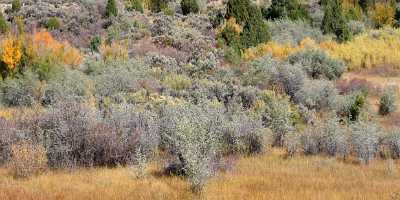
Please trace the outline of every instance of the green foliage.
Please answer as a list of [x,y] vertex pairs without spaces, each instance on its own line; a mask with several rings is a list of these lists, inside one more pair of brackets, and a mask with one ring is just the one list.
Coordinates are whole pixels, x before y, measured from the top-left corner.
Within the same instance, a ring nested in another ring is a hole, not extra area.
[[91,39],[90,44],[90,50],[93,52],[99,52],[99,48],[100,48],[102,42],[100,36],[95,36]]
[[241,37],[241,42],[244,47],[247,48],[256,46],[261,43],[264,43],[270,40],[271,38],[268,28],[264,21],[262,19],[262,15],[260,9],[254,6],[250,6],[249,11],[249,12],[253,13],[251,14],[248,22],[244,25],[243,30]]
[[264,10],[263,14],[265,18],[270,19],[284,18],[288,18],[292,20],[300,20],[298,19],[306,20],[310,20],[310,17],[305,7],[298,2],[298,0],[272,0],[272,4],[268,9]]
[[157,13],[162,11],[166,8],[168,7],[167,4],[167,0],[151,0],[150,3],[150,10],[153,12]]
[[12,12],[18,12],[20,11],[22,6],[21,1],[22,0],[13,0],[12,3]]
[[45,26],[48,30],[55,30],[60,28],[61,27],[61,23],[59,18],[55,17],[51,17],[53,18],[50,18],[46,21]]
[[198,13],[199,11],[199,6],[197,0],[182,0],[181,3],[181,5],[182,11],[184,15],[188,15],[190,13]]
[[249,9],[252,6],[250,1],[248,0],[229,0],[227,4],[226,18],[228,19],[232,17],[236,19],[240,24],[245,23],[247,22],[252,14]]
[[383,94],[380,99],[379,112],[382,115],[386,115],[391,113],[395,111],[397,108],[396,102],[397,98],[398,88],[396,87],[388,87],[390,88],[386,88]]
[[357,94],[351,104],[349,110],[349,119],[352,121],[357,121],[359,118],[359,114],[360,116],[361,111],[365,104],[365,100],[366,98],[365,94],[359,93],[361,94]]
[[109,0],[107,1],[106,12],[106,16],[109,17],[116,16],[118,15],[118,11],[117,4],[115,0]]
[[229,46],[238,54],[240,54],[241,46],[240,36],[231,25],[227,25],[218,35],[217,37],[224,42]]
[[222,37],[226,42],[229,46],[233,47],[238,50],[256,46],[261,43],[269,41],[271,37],[267,26],[263,20],[261,11],[256,5],[252,5],[249,0],[229,0],[227,6],[227,12],[225,16],[226,20],[232,18],[236,19],[238,24],[243,27],[243,31],[240,33],[239,38],[235,35],[235,30],[231,27],[227,26],[223,32]]
[[325,14],[323,19],[321,28],[322,30],[325,34],[332,33],[336,35],[338,41],[342,42],[350,40],[351,36],[351,33],[349,28],[341,6],[341,1],[339,0],[328,0],[326,1],[325,10]]
[[127,9],[129,11],[135,11],[133,10],[143,13],[144,9],[143,8],[142,2],[139,0],[131,0],[128,2]]
[[0,31],[1,33],[5,33],[9,31],[10,28],[3,14],[3,13],[0,12]]
[[364,11],[365,12],[367,12],[369,8],[373,7],[375,5],[375,1],[377,0],[358,0],[358,2],[361,7]]

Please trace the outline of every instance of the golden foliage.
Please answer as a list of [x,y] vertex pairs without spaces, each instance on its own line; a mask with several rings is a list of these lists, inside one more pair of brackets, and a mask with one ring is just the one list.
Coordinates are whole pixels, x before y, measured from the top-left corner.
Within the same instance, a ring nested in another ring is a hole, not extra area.
[[284,59],[290,55],[299,51],[307,47],[318,48],[325,49],[330,56],[344,60],[347,64],[349,70],[364,68],[370,68],[380,64],[391,64],[399,68],[400,68],[400,29],[385,28],[378,30],[374,30],[358,35],[348,42],[339,44],[335,41],[331,40],[324,41],[318,44],[317,44],[312,40],[308,38],[304,39],[298,46],[284,45],[272,42],[260,45],[254,48],[247,49],[242,56],[247,60],[251,60],[265,55],[270,54],[275,58]]
[[15,69],[17,65],[20,61],[22,56],[21,47],[21,42],[16,38],[12,36],[7,36],[1,43],[2,50],[1,57],[2,61],[7,65],[8,70],[12,71],[13,70]]
[[370,68],[376,65],[381,64],[392,64],[396,66],[396,67],[400,67],[400,30],[396,29],[388,28],[383,29],[370,31],[357,36],[353,40],[346,43],[340,44],[333,41],[327,41],[320,44],[320,47],[326,49],[331,56],[339,58],[344,60],[347,64],[349,69]]
[[219,27],[218,28],[216,31],[218,34],[222,32],[226,27],[229,27],[233,29],[237,35],[241,35],[239,34],[242,33],[243,29],[243,27],[237,23],[236,19],[234,17],[230,17],[229,19],[224,22],[224,24],[223,24]]
[[378,27],[382,27],[387,25],[391,26],[394,22],[395,10],[389,3],[377,3],[375,7],[373,18],[374,21],[376,26]]
[[81,64],[83,60],[83,56],[81,55],[80,51],[73,47],[67,42],[60,42],[54,39],[50,33],[42,30],[32,35],[31,42],[29,46],[28,54],[33,58],[37,58],[46,57],[50,58],[52,61],[75,67]]
[[122,44],[124,43],[122,41],[114,42],[110,43],[112,44],[105,44],[107,43],[103,41],[101,46],[100,47],[100,53],[104,61],[111,60],[126,60],[128,57],[128,50],[126,44]]
[[1,108],[0,113],[0,119],[2,118],[7,120],[11,119],[13,115],[12,111],[11,111],[8,109],[2,110]]
[[289,44],[281,44],[274,42],[270,42],[258,45],[257,47],[246,49],[243,55],[243,58],[247,60],[252,60],[265,55],[270,54],[272,57],[280,59],[284,59],[288,57],[288,56],[301,50],[305,48],[306,47],[314,47],[318,45],[313,40],[309,38],[306,38],[302,40],[298,46],[293,46]]

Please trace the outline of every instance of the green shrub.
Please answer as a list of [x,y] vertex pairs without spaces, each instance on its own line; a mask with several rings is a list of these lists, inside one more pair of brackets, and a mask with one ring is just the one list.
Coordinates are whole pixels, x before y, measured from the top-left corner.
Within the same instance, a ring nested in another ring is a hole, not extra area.
[[390,87],[386,88],[383,94],[380,99],[379,113],[382,115],[386,115],[395,111],[397,108],[396,102],[397,98],[397,94],[398,88],[396,87]]
[[358,2],[361,7],[364,11],[365,12],[367,12],[369,8],[372,8],[370,7],[374,6],[375,2],[375,0],[358,0]]
[[322,30],[325,34],[332,33],[336,35],[338,41],[342,42],[344,41],[348,41],[351,37],[351,33],[346,20],[345,16],[344,16],[340,0],[330,0],[326,2],[325,9],[325,14],[322,22],[322,26],[321,28]]
[[197,0],[182,0],[181,3],[181,5],[182,11],[184,15],[188,15],[190,13],[198,13],[199,11],[199,6]]
[[162,11],[166,8],[168,7],[167,2],[167,0],[151,0],[150,3],[150,10],[153,12],[157,13]]
[[176,11],[168,6],[167,6],[165,7],[161,10],[165,15],[171,16],[174,16],[175,12]]
[[272,0],[272,4],[268,9],[264,10],[263,14],[265,18],[270,19],[284,18],[288,18],[292,20],[298,20],[300,19],[307,20],[311,19],[305,7],[298,2],[298,0]]
[[0,31],[1,33],[5,33],[9,31],[10,28],[3,14],[3,13],[0,12]]
[[102,42],[100,36],[95,36],[91,39],[90,44],[90,50],[93,52],[99,52],[99,48],[100,48]]
[[359,118],[359,116],[363,107],[364,107],[365,102],[365,98],[366,98],[364,94],[357,94],[353,99],[352,103],[350,104],[349,113],[349,119],[352,121],[357,121]]
[[131,0],[128,2],[127,9],[129,11],[135,11],[133,10],[143,13],[144,11],[143,6],[140,0]]
[[247,48],[256,46],[261,43],[265,43],[271,39],[271,37],[270,33],[266,24],[262,19],[262,15],[260,9],[253,5],[249,7],[249,12],[253,14],[251,14],[248,22],[244,25],[242,34],[241,35],[241,42],[243,46],[243,47]]
[[20,0],[13,0],[12,3],[12,12],[19,12],[21,9],[22,5]]
[[117,5],[115,0],[108,0],[106,7],[106,15],[107,17],[116,16],[118,15],[118,10]]
[[241,46],[240,40],[240,36],[231,25],[227,25],[218,35],[217,37],[224,42],[229,46],[238,54],[240,54]]
[[53,18],[50,18],[46,21],[45,26],[48,30],[55,30],[60,28],[61,27],[61,23],[59,18],[55,17],[51,17]]
[[242,24],[247,22],[249,20],[250,16],[252,13],[249,12],[249,8],[251,7],[251,2],[248,0],[229,0],[227,4],[226,18],[228,19],[232,17],[236,19],[238,23]]
[[[263,19],[261,11],[256,5],[252,5],[249,0],[229,0],[227,6],[227,12],[225,16],[226,19],[234,18],[238,24],[242,26],[243,30],[240,34],[240,40],[238,43],[236,37],[226,37],[225,39],[230,40],[226,42],[232,47],[232,44],[237,48],[241,49],[256,46],[261,43],[269,41],[271,37],[267,26]],[[231,32],[234,30],[227,30],[227,31]]]

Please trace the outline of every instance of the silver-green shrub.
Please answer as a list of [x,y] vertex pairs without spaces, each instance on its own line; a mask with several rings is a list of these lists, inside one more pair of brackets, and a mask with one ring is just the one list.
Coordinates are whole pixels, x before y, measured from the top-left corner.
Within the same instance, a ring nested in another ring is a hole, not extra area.
[[210,105],[195,106],[195,105],[185,103],[181,105],[168,107],[161,113],[161,128],[162,144],[176,157],[176,161],[180,167],[183,174],[190,182],[193,190],[197,192],[202,190],[208,178],[212,176],[213,172],[212,167],[212,162],[216,159],[220,149],[223,124],[224,120],[218,108],[214,108]]
[[386,115],[396,111],[397,107],[397,102],[398,91],[398,87],[392,86],[385,89],[380,99],[379,112],[382,115]]
[[345,72],[346,68],[345,64],[343,61],[329,57],[327,53],[321,50],[315,49],[308,49],[289,56],[288,61],[292,64],[299,64],[306,72],[309,76],[315,79],[324,78],[331,80],[339,79],[344,72]]
[[39,103],[42,96],[40,89],[41,83],[37,75],[31,71],[27,71],[24,75],[21,75],[15,78],[10,78],[3,80],[5,81],[0,81],[0,103],[7,106],[30,106],[36,103]]
[[278,74],[275,78],[276,83],[280,84],[280,85],[289,96],[293,98],[296,94],[302,87],[305,82],[306,75],[305,74],[302,69],[297,65],[283,64],[278,66]]
[[325,109],[331,109],[334,105],[336,101],[338,94],[337,90],[332,82],[325,80],[307,80],[304,84],[300,90],[295,93],[295,101],[302,104],[310,109],[314,109],[318,110]]
[[295,46],[299,44],[303,39],[308,38],[315,40],[317,42],[321,42],[324,37],[320,29],[311,27],[309,23],[305,21],[294,21],[287,19],[280,19],[272,21],[268,21],[268,26],[271,33],[272,39],[274,41],[283,44],[289,44]]
[[267,102],[267,107],[263,116],[263,120],[266,126],[272,130],[274,136],[274,140],[273,144],[276,146],[282,146],[284,143],[284,139],[286,134],[294,130],[293,124],[294,124],[291,111],[290,103],[287,98],[273,98]]
[[392,157],[396,158],[400,158],[400,130],[399,128],[395,128],[390,134],[387,138],[390,150],[391,150]]
[[352,130],[351,135],[351,145],[354,152],[360,161],[360,162],[364,164],[368,164],[372,159],[374,159],[378,151],[379,145],[380,134],[380,130],[377,125],[370,123],[372,122],[365,122],[361,121],[356,123],[351,126]]

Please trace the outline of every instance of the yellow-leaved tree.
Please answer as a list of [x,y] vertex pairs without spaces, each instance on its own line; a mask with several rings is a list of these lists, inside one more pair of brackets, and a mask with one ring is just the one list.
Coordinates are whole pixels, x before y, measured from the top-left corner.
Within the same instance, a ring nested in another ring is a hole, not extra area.
[[5,63],[6,67],[7,67],[7,71],[11,72],[15,70],[16,67],[20,61],[22,56],[21,47],[22,46],[20,41],[16,38],[12,36],[8,36],[2,40],[1,45],[2,48],[1,57],[2,62]]

